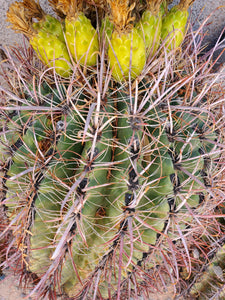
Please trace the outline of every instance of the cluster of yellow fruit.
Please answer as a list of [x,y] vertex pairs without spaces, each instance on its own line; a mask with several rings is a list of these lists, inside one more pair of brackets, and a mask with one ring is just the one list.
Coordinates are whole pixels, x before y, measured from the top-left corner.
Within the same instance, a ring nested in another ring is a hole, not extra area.
[[[104,36],[108,50],[108,58],[113,77],[118,81],[129,78],[129,73],[133,79],[140,74],[144,67],[147,56],[154,54],[158,48],[161,41],[167,40],[165,44],[168,49],[173,49],[178,47],[182,43],[188,16],[188,8],[192,0],[182,0],[168,12],[167,6],[170,1],[162,0],[147,0],[144,11],[139,21],[135,23],[136,18],[133,11],[136,3],[130,5],[128,0],[109,0],[104,3],[98,0],[95,0],[95,5],[100,5],[106,8],[101,21],[101,28],[95,29],[90,20],[83,12],[83,1],[65,0],[49,0],[50,3],[61,18],[61,21],[49,15],[45,14],[37,1],[33,0],[23,0],[23,2],[16,2],[10,7],[7,15],[13,29],[23,33],[28,37],[31,44],[41,60],[50,67],[55,67],[55,71],[60,75],[66,77],[70,76],[72,68],[72,61],[88,67],[95,65],[97,61],[101,39]],[[144,7],[143,0],[138,3]]]

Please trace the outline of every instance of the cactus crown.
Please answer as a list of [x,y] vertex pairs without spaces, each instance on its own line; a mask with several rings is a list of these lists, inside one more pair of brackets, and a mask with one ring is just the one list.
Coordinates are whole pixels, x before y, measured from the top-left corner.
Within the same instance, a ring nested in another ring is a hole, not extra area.
[[33,37],[37,31],[36,23],[32,20],[36,19],[39,21],[45,21],[47,15],[43,10],[39,4],[40,3],[33,0],[23,0],[23,2],[16,2],[11,5],[8,12],[7,13],[7,21],[11,23],[11,27],[15,30],[24,34],[29,38]]
[[158,15],[160,9],[161,3],[162,5],[163,0],[148,0],[147,3],[147,7],[149,11],[152,11],[150,12],[154,15]]
[[108,0],[109,6],[110,4],[111,13],[110,17],[117,31],[123,33],[131,30],[133,26],[132,23],[134,20],[136,18],[131,16],[133,10],[135,6],[135,3],[133,3],[130,7],[129,5],[129,1],[127,0]]
[[41,7],[39,3],[34,0],[23,0],[20,4],[26,11],[27,16],[31,18],[35,18],[39,20],[45,19],[44,18],[46,14]]
[[188,10],[189,6],[196,0],[180,0],[180,3],[177,5],[178,9],[183,10],[181,11],[185,11]]
[[33,36],[34,35],[34,31],[32,27],[32,19],[30,16],[28,17],[26,9],[20,2],[15,2],[15,3],[11,5],[8,12],[7,13],[7,21],[11,23],[10,27],[17,32],[22,33],[28,37],[29,38]]
[[[60,0],[56,1],[58,2],[56,6],[57,9],[63,12],[63,14],[67,16],[67,18],[72,19],[76,19],[78,13],[79,14],[82,10],[83,4],[83,0],[74,0],[76,1],[70,0]],[[54,3],[53,3],[54,5],[56,4]]]
[[56,13],[61,19],[65,19],[66,16],[60,8],[57,8],[59,1],[60,0],[48,0],[49,4],[51,5],[53,9]]

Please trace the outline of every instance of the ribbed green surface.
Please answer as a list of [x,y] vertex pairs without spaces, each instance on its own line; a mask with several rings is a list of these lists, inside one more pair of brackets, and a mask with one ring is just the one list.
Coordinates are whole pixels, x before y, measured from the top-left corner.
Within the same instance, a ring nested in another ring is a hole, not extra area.
[[[88,118],[88,106],[78,114],[76,110],[70,110],[66,116],[59,114],[54,122],[50,114],[32,113],[32,122],[22,137],[22,144],[13,153],[12,162],[7,173],[8,179],[5,184],[8,190],[6,196],[7,214],[11,220],[18,214],[23,214],[16,225],[23,224],[25,240],[29,240],[29,248],[24,247],[23,254],[26,258],[28,270],[42,277],[61,256],[65,258],[61,266],[60,280],[63,290],[71,296],[77,293],[81,288],[79,280],[85,280],[93,273],[107,253],[114,252],[116,268],[111,285],[116,288],[118,275],[126,279],[126,273],[132,271],[133,264],[140,264],[149,247],[155,245],[160,238],[167,240],[164,236],[164,229],[172,241],[180,237],[170,215],[178,212],[183,214],[183,223],[178,225],[182,231],[193,220],[187,209],[196,209],[204,198],[208,174],[208,169],[203,154],[209,157],[214,146],[213,142],[217,137],[208,124],[208,118],[205,113],[183,112],[174,106],[171,112],[173,124],[164,122],[169,119],[169,111],[156,106],[153,110],[149,111],[143,123],[138,117],[133,118],[131,112],[131,102],[136,100],[130,96],[122,89],[100,106],[97,105]],[[119,247],[122,237],[124,242],[123,272],[119,275]],[[107,293],[102,274],[100,278],[99,289],[106,298]],[[31,115],[29,111],[22,119],[17,116],[13,117],[18,126]],[[55,105],[60,105],[59,98],[55,97]],[[132,249],[129,240],[132,229]],[[159,257],[154,263],[162,263]],[[88,127],[84,124],[89,119]],[[51,100],[47,105],[51,106]]]

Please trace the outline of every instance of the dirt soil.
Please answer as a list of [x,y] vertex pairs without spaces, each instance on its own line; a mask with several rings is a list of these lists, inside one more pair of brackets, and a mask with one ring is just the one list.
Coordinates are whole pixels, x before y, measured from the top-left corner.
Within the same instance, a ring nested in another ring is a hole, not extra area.
[[[15,276],[10,270],[6,270],[5,272],[4,270],[4,276],[0,277],[0,300],[38,300],[34,297],[35,298],[28,297],[28,293],[24,293],[20,287],[19,286],[19,276]],[[154,300],[173,300],[174,298],[173,289],[172,285],[165,294],[161,294],[159,295],[154,293],[149,295],[149,299]],[[59,297],[58,300],[68,300],[64,297]],[[140,300],[143,300],[142,296],[141,298],[140,296]],[[181,300],[185,300],[182,297]]]
[[0,277],[0,300],[23,300],[28,299],[26,300],[31,300],[31,298],[29,296],[27,299],[27,295],[19,288],[19,278],[18,276],[14,276],[13,273],[8,270],[4,270],[4,275]]

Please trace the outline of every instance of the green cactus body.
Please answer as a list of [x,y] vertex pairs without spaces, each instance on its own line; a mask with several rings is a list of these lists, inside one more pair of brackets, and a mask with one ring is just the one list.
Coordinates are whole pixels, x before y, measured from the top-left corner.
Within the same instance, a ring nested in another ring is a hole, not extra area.
[[[21,145],[14,153],[7,175],[9,178],[5,185],[7,189],[6,198],[8,201],[8,206],[7,214],[11,220],[18,215],[17,223],[20,228],[23,242],[25,241],[32,224],[35,212],[34,205],[34,200],[36,197],[37,182],[41,179],[42,175],[43,162],[42,158],[46,155],[47,157],[51,147],[49,142],[49,138],[45,131],[47,129],[46,124],[47,120],[45,116],[39,117],[33,122],[33,129],[29,128],[21,140]],[[44,141],[48,145],[46,149],[42,149],[41,145]],[[23,255],[27,254],[28,249],[23,249]],[[17,236],[17,231],[15,231],[15,236]],[[17,197],[13,196],[12,191]],[[17,199],[17,205],[14,204]],[[38,269],[35,269],[39,274]],[[46,252],[43,249],[42,252]],[[39,154],[42,153],[42,156]]]
[[[43,175],[44,178],[39,186],[38,190],[37,197],[34,203],[35,211],[35,217],[33,226],[31,228],[31,237],[30,241],[31,245],[29,268],[32,272],[39,274],[41,276],[47,269],[51,263],[50,258],[53,252],[54,246],[53,240],[55,236],[60,217],[59,210],[60,212],[61,201],[66,195],[68,191],[60,181],[61,181],[66,185],[70,186],[73,181],[73,177],[78,167],[78,159],[80,156],[82,149],[82,143],[75,143],[71,137],[76,135],[75,129],[78,130],[79,118],[75,115],[68,115],[63,122],[66,124],[65,136],[63,133],[57,143],[55,157],[51,161],[49,167],[48,172]],[[42,265],[42,269],[39,268],[40,264]]]
[[[111,177],[112,184],[110,188],[110,202],[114,204],[110,206],[110,215],[116,217],[120,216],[122,212],[122,208],[127,205],[125,204],[126,193],[131,194],[135,189],[139,187],[140,183],[138,180],[140,181],[138,174],[136,178],[132,178],[132,172],[141,172],[142,167],[139,161],[140,151],[142,140],[143,130],[142,125],[138,124],[138,120],[134,120],[131,118],[129,116],[130,107],[127,94],[122,91],[117,93],[118,97],[117,107],[121,113],[118,117],[117,132],[117,146],[114,155],[117,162],[114,167],[112,171]],[[132,161],[134,161],[134,165],[132,165]],[[133,183],[133,179],[135,182]]]
[[146,55],[145,54],[145,46],[144,41],[140,34],[139,34],[135,28],[131,32],[127,33],[120,33],[116,31],[113,32],[109,47],[108,54],[110,65],[111,70],[112,68],[112,75],[117,81],[121,81],[129,78],[129,73],[131,73],[131,78],[137,77],[142,71],[145,64]]
[[161,37],[162,19],[162,15],[159,11],[158,15],[154,15],[151,11],[147,10],[143,13],[141,20],[136,25],[136,27],[138,31],[141,36],[143,35],[146,49],[147,56],[149,54],[154,55],[158,48],[160,43]]
[[182,10],[175,6],[163,17],[162,22],[162,31],[161,36],[162,40],[163,40],[167,39],[166,44],[167,45],[169,50],[175,49],[180,46],[180,45],[183,41],[185,33],[186,25],[188,18],[189,14],[187,10]]
[[[97,136],[96,143],[93,147],[95,131],[95,118],[99,113],[94,112],[90,122],[90,126],[84,148],[78,136],[79,131],[83,132],[85,124],[74,112],[60,118],[61,125],[66,124],[65,135],[63,130],[54,138],[55,142],[48,142],[54,127],[48,117],[40,114],[32,118],[32,122],[22,138],[23,144],[15,151],[12,164],[8,171],[9,178],[6,182],[8,192],[6,196],[9,217],[12,221],[15,214],[23,214],[27,216],[25,230],[30,233],[28,250],[24,250],[23,255],[29,256],[27,269],[42,278],[54,262],[59,258],[53,254],[66,232],[68,224],[74,220],[72,216],[63,224],[62,220],[75,202],[83,204],[66,236],[65,244],[62,245],[64,263],[61,264],[60,279],[61,289],[71,297],[83,290],[77,274],[82,281],[87,280],[101,264],[104,258],[108,264],[112,252],[115,257],[116,268],[113,272],[113,279],[109,284],[116,290],[119,275],[124,281],[135,266],[142,264],[143,258],[158,241],[166,235],[165,246],[168,239],[177,240],[179,236],[176,225],[171,216],[176,210],[184,216],[179,228],[184,231],[193,220],[187,209],[197,209],[204,194],[205,181],[202,175],[206,167],[206,163],[201,153],[213,150],[214,135],[209,131],[204,132],[204,116],[200,122],[201,128],[200,132],[196,126],[196,115],[171,112],[174,117],[173,135],[165,125],[165,121],[168,117],[165,112],[149,112],[149,123],[142,124],[138,118],[132,118],[130,101],[127,93],[121,92],[115,97],[117,114],[116,133],[110,121]],[[68,201],[61,212],[61,206],[71,187],[82,175],[86,181],[75,190],[73,198]],[[112,104],[106,103],[107,114],[103,109],[98,117],[103,117],[97,128],[108,122],[111,115],[115,113]],[[101,273],[98,287],[103,298],[109,297],[107,286],[104,282],[104,274]],[[119,271],[119,245],[123,242],[123,271]],[[158,255],[153,262],[146,263],[149,269],[163,262]],[[42,168],[40,150],[45,160],[50,159],[49,164]],[[34,173],[38,184],[32,186],[30,179]],[[113,163],[109,174],[107,166],[113,157]],[[133,239],[132,246],[129,241],[131,226]],[[116,143],[112,146],[113,134],[116,134]],[[146,148],[150,154],[141,153]],[[112,147],[116,149],[112,157]],[[66,250],[68,246],[71,250],[69,254]],[[76,273],[72,265],[76,264]],[[168,232],[164,233],[169,223]],[[46,145],[42,150],[42,142]],[[144,140],[147,132],[147,142]],[[113,242],[115,235],[117,239]],[[70,242],[66,243],[67,238]]]
[[[13,116],[11,120],[12,123],[8,123],[7,121],[4,122],[2,128],[3,128],[5,132],[4,135],[1,135],[0,140],[0,161],[6,161],[8,157],[9,159],[11,156],[11,150],[13,147],[17,147],[18,144],[20,144],[20,138],[22,130],[20,123],[20,117],[16,116]],[[12,125],[13,124],[12,128],[10,125]],[[16,123],[18,123],[19,121],[19,124]],[[16,131],[15,129],[16,127]]]
[[[84,245],[79,235],[76,235],[72,241],[72,253],[74,261],[77,262],[78,266],[77,270],[81,279],[85,279],[94,269],[100,255],[98,252],[98,248],[107,238],[104,233],[107,232],[108,220],[106,214],[107,207],[110,205],[107,199],[107,188],[103,185],[107,184],[107,175],[109,171],[103,164],[111,160],[111,150],[112,130],[110,122],[102,131],[99,135],[97,140],[93,147],[94,134],[90,140],[86,142],[81,155],[81,163],[76,173],[77,180],[81,176],[83,172],[86,172],[85,176],[81,182],[77,191],[74,201],[81,198],[85,203],[80,213],[82,222],[81,225],[83,233],[86,239],[86,245]],[[74,295],[79,287],[79,281],[73,269],[72,264],[69,258],[62,269],[62,276],[61,281],[66,292],[70,295]],[[106,112],[102,114],[103,119],[99,118],[98,125],[99,127],[109,120],[109,113],[112,112],[112,106],[109,104]],[[111,238],[114,237],[112,231],[110,234]]]
[[[80,141],[76,142],[78,132],[81,127],[82,121],[76,113],[71,113],[67,116],[57,117],[58,121],[53,125],[50,116],[40,113],[36,115],[32,114],[30,125],[27,130],[22,131],[19,144],[13,153],[12,162],[7,174],[9,178],[6,183],[7,192],[6,197],[8,204],[7,214],[11,220],[16,214],[21,215],[17,222],[23,224],[23,239],[27,239],[30,233],[30,242],[29,249],[24,249],[24,255],[30,254],[27,260],[28,270],[41,276],[47,269],[51,263],[50,258],[53,251],[54,238],[60,218],[60,200],[65,197],[68,191],[64,186],[71,184],[76,169],[78,165],[77,160],[81,153],[82,149],[82,145]],[[47,101],[46,106],[55,105],[55,107],[60,104],[59,94],[57,90],[51,90],[48,85],[43,84],[42,95],[45,96],[51,95],[51,103]],[[30,119],[31,113],[26,111],[15,117],[19,124],[22,124]],[[29,97],[29,101],[33,104],[33,99]],[[49,162],[45,166],[45,161]]]
[[[121,86],[112,99],[92,112],[84,139],[85,145],[82,144],[82,134],[89,114],[85,107],[79,116],[78,109],[70,110],[67,115],[59,115],[53,123],[51,114],[33,113],[27,111],[13,117],[14,122],[23,126],[31,119],[29,126],[21,137],[22,144],[14,152],[11,165],[7,173],[8,177],[6,184],[8,191],[6,195],[7,213],[10,220],[14,219],[16,214],[20,216],[17,222],[22,224],[25,215],[23,240],[29,239],[29,248],[22,249],[27,262],[27,269],[42,278],[55,265],[56,270],[60,266],[60,285],[64,292],[72,297],[83,290],[81,283],[94,275],[97,269],[101,269],[103,264],[110,264],[113,255],[116,268],[112,272],[113,278],[109,285],[116,291],[119,277],[126,281],[134,270],[136,265],[141,266],[152,249],[161,241],[166,248],[170,241],[180,240],[180,236],[176,222],[176,214],[182,214],[182,221],[179,225],[179,230],[184,231],[193,221],[193,217],[188,211],[197,209],[204,198],[208,175],[208,161],[213,155],[217,133],[213,132],[206,113],[180,112],[178,103],[174,105],[171,112],[173,124],[168,122],[170,114],[164,107],[156,107],[145,115],[144,121],[132,112],[136,100]],[[48,85],[43,92],[48,100],[45,104],[48,108],[61,106],[58,92],[49,98]],[[103,298],[109,297],[107,285],[104,281],[104,271],[100,276],[98,287]],[[164,262],[157,253],[153,261],[145,262],[146,267],[149,271],[156,265]],[[83,104],[85,97],[79,90],[73,105]],[[64,201],[73,185],[82,179],[66,203]],[[122,269],[119,260],[121,243],[124,243]],[[58,252],[62,255],[63,262],[58,266],[56,262],[60,259]],[[66,216],[73,207],[74,213],[70,217]],[[13,235],[20,236],[19,231],[15,230]],[[129,239],[132,227],[132,240]]]
[[92,66],[96,64],[97,60],[97,55],[99,50],[98,39],[96,31],[92,25],[90,21],[83,13],[79,13],[76,19],[70,19],[66,18],[65,23],[65,33],[67,44],[71,54],[76,61],[83,65]]
[[[56,230],[56,226],[59,218],[58,213],[60,206],[60,199],[66,194],[59,185],[58,187],[53,180],[43,180],[40,192],[41,194],[37,196],[37,198],[34,205],[35,209],[35,219],[30,231],[31,232],[30,245],[29,270],[34,273],[40,276],[45,272],[51,263],[50,261],[50,257],[52,250],[53,244],[53,240]],[[49,187],[44,189],[49,191],[44,193],[42,186],[46,186],[45,185]],[[50,185],[53,188],[50,192]],[[40,265],[43,267],[40,269]]]

